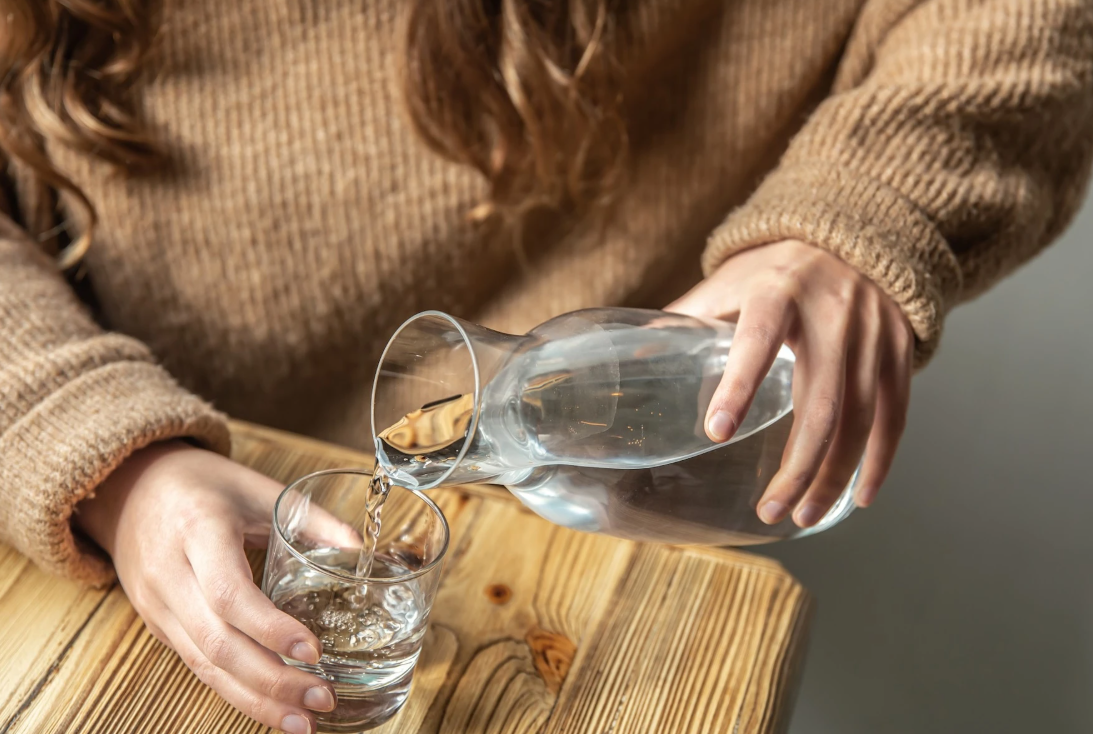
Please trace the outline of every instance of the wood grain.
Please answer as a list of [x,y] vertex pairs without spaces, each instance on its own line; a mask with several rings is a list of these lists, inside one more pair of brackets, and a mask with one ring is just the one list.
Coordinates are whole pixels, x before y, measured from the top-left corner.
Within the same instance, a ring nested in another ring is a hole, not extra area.
[[[737,551],[644,545],[566,530],[546,523],[496,487],[441,489],[433,494],[451,524],[452,541],[412,693],[405,709],[376,732],[545,732],[695,732],[763,733],[785,731],[804,650],[811,603],[805,590],[775,562]],[[92,591],[46,576],[8,548],[0,548],[0,734],[55,732],[79,734],[263,734],[269,730],[240,715],[196,679],[174,654],[150,635],[120,590]],[[236,459],[284,482],[321,468],[369,466],[370,456],[247,424],[234,424]]]

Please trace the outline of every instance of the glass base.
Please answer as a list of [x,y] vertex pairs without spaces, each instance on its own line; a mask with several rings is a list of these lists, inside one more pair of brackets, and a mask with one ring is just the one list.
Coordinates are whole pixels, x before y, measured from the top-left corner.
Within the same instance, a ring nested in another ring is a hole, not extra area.
[[339,685],[336,681],[334,685],[337,695],[337,706],[333,711],[324,713],[316,712],[319,733],[340,734],[353,734],[378,727],[394,716],[403,706],[411,689],[412,671],[400,679],[381,688],[365,689],[360,686]]

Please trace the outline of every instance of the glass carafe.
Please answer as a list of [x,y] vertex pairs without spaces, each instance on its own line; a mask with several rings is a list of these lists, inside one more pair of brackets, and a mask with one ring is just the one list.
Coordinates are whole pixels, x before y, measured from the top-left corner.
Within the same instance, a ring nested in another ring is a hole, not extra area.
[[788,520],[767,526],[756,515],[756,503],[779,467],[792,423],[791,385],[795,355],[783,346],[739,429],[730,441],[717,445],[705,435],[705,410],[724,371],[735,328],[729,323],[649,310],[605,308],[568,313],[545,322],[522,337],[499,333],[438,312],[423,312],[406,321],[391,339],[380,360],[373,389],[371,418],[378,463],[395,484],[421,489],[464,483],[492,483],[506,486],[522,503],[547,520],[571,528],[639,540],[687,544],[750,545],[816,533],[845,518],[853,509],[850,486],[816,527],[801,529]]

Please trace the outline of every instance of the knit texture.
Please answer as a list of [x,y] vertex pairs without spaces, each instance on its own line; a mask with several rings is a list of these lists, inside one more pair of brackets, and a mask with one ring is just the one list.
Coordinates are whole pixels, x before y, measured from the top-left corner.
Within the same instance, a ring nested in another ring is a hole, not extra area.
[[[662,306],[736,252],[789,237],[829,250],[877,283],[902,307],[917,336],[919,365],[936,349],[945,312],[1017,268],[1057,236],[1079,207],[1093,151],[1093,6],[1086,0],[641,0],[624,4],[618,20],[632,156],[628,178],[609,220],[565,229],[529,227],[519,257],[509,236],[467,219],[486,191],[477,174],[436,158],[417,141],[400,113],[397,71],[400,0],[168,2],[156,65],[136,94],[142,113],[173,152],[170,172],[128,180],[94,160],[58,146],[49,153],[95,202],[101,221],[83,267],[98,302],[95,320],[20,226],[30,205],[21,169],[11,169],[16,199],[0,222],[0,537],[48,569],[94,584],[110,579],[108,563],[69,527],[77,503],[136,448],[169,437],[190,437],[222,453],[230,443],[221,412],[357,447],[369,446],[368,403],[373,370],[388,335],[414,312],[432,307],[516,333],[567,310],[603,305]],[[83,227],[79,210],[62,199],[64,225]]]

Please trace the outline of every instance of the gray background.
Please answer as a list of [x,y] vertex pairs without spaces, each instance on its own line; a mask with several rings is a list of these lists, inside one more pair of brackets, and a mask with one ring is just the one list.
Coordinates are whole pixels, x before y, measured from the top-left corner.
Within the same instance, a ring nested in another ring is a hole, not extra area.
[[820,536],[763,548],[803,581],[818,602],[806,667],[791,727],[792,734],[847,734],[965,732],[1093,732],[1093,486],[1089,473],[1093,442],[1093,196],[1063,239],[986,295],[950,314],[939,355],[915,380],[908,428],[893,470],[875,505]]

